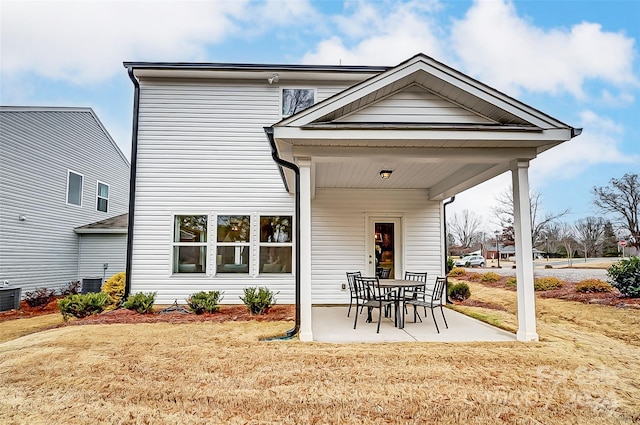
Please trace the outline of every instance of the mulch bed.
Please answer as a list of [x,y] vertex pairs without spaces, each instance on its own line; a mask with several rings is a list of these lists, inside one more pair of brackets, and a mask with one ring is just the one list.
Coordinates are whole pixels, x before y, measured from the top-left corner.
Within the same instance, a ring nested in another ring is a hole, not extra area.
[[[114,310],[80,319],[74,319],[66,323],[70,325],[99,324],[126,323],[158,323],[162,322],[177,323],[206,322],[247,321],[295,321],[295,305],[276,305],[270,308],[266,314],[258,315],[250,314],[246,306],[242,305],[223,305],[217,312],[200,314],[173,312],[169,313],[139,314],[134,311],[123,309]],[[34,308],[30,307],[22,300],[19,310],[11,310],[4,312],[0,312],[0,322],[9,320],[59,312],[56,299],[42,308],[38,307]]]
[[[536,291],[535,294],[543,298],[553,298],[586,303],[615,306],[621,308],[640,308],[640,298],[635,298],[623,297],[616,288],[611,292],[587,293],[581,293],[576,290],[576,282],[561,280],[563,284],[561,288],[544,291]],[[501,276],[500,279],[494,282],[481,282],[482,274],[472,272],[455,278],[482,284],[482,285],[516,291],[516,287],[506,285],[509,276]],[[504,310],[504,308],[495,304],[477,301],[472,298],[456,303],[462,305],[483,307],[493,309]]]

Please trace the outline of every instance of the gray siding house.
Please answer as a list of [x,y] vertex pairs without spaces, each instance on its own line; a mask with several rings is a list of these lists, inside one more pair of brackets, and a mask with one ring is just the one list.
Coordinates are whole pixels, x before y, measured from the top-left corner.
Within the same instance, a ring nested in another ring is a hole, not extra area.
[[[278,303],[297,303],[296,326],[289,334],[298,333],[301,340],[313,340],[311,308],[317,304],[344,304],[350,302],[344,272],[359,271],[372,277],[380,264],[392,270],[391,278],[403,278],[405,270],[427,272],[430,283],[445,274],[444,209],[450,197],[507,171],[512,174],[517,252],[531,252],[528,167],[538,154],[578,135],[580,131],[424,55],[417,55],[394,67],[277,65],[196,63],[124,63],[134,86],[133,171],[127,266],[127,290],[134,292],[157,291],[157,303],[183,302],[192,293],[203,290],[224,290],[224,303],[238,303],[244,287],[265,286],[279,292]],[[532,267],[520,257],[518,261],[519,341],[537,340]]]
[[[103,249],[95,245],[96,241],[82,241],[75,228],[127,213],[128,207],[130,165],[91,108],[35,107],[17,107],[1,106],[0,111],[0,283],[7,281],[11,287],[22,287],[22,293],[41,287],[59,288],[74,280],[81,280],[86,275],[103,277],[103,270],[88,269],[79,259],[91,256],[96,257],[87,263],[110,263],[108,273],[119,267],[123,272],[126,246],[122,237],[119,248],[108,242]],[[80,246],[92,244],[92,248],[80,255]],[[114,257],[113,250],[120,252]]]

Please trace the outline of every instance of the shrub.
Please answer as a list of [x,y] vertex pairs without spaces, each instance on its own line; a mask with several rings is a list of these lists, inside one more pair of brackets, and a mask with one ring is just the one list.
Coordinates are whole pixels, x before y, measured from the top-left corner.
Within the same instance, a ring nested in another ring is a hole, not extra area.
[[448,276],[452,277],[456,277],[466,275],[466,270],[463,268],[459,267],[455,267],[449,272]]
[[491,283],[496,282],[501,279],[500,275],[494,272],[487,272],[482,275],[481,280],[482,282]]
[[563,286],[563,282],[558,279],[559,278],[553,277],[541,277],[535,279],[534,284],[534,291],[544,291],[561,288]]
[[136,293],[135,295],[129,296],[123,304],[124,309],[133,310],[141,314],[149,314],[154,312],[153,307],[155,300],[156,292],[151,293]]
[[42,309],[53,300],[55,299],[56,289],[41,288],[37,288],[33,291],[27,292],[25,294],[24,300],[31,308],[39,307]]
[[67,321],[70,316],[80,318],[99,313],[105,310],[108,305],[110,300],[109,295],[101,292],[99,293],[73,294],[59,300],[58,303],[58,307],[62,314],[65,321]]
[[247,307],[251,314],[263,314],[268,312],[269,308],[276,304],[275,295],[280,292],[275,293],[264,287],[257,288],[255,287],[244,288],[244,297],[239,297]]
[[613,287],[617,288],[623,296],[636,298],[640,297],[640,257],[636,256],[621,260],[611,265],[607,272],[609,280]]
[[64,297],[65,297],[72,294],[78,294],[80,289],[80,281],[71,281],[64,287],[60,290],[60,295]]
[[107,307],[108,310],[114,309],[120,307],[122,304],[124,295],[125,287],[125,278],[126,276],[124,272],[120,272],[110,277],[102,286],[102,292],[107,294],[110,297],[110,301]]
[[449,298],[459,301],[463,301],[467,299],[471,296],[471,292],[469,286],[465,282],[461,282],[449,286],[448,290],[448,294]]
[[613,292],[613,287],[608,283],[599,279],[586,279],[581,281],[576,284],[576,292],[586,293]]
[[219,309],[218,303],[222,298],[222,293],[219,291],[210,291],[208,292],[202,291],[197,293],[193,294],[186,300],[189,307],[194,313],[198,314],[202,314],[205,312],[209,313],[213,313]]
[[451,271],[452,270],[455,268],[455,261],[452,257],[448,257],[447,260],[447,270]]
[[483,276],[479,273],[473,272],[468,272],[466,275],[465,280],[473,282],[476,282],[481,281],[482,277]]
[[517,279],[514,277],[508,277],[505,282],[505,286],[510,287],[517,287]]

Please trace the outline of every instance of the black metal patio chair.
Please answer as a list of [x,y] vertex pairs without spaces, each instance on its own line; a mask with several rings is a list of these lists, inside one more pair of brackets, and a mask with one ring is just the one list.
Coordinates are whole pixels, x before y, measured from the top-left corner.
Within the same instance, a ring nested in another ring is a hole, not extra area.
[[440,308],[441,312],[446,328],[448,328],[448,324],[447,324],[443,309],[444,293],[446,286],[446,277],[437,277],[435,283],[433,290],[425,290],[424,300],[414,299],[405,301],[405,305],[413,305],[414,315],[414,324],[419,316],[417,313],[417,307],[424,307],[426,313],[426,308],[431,309],[432,317],[438,333],[440,333],[437,322],[435,318],[434,309],[436,308]]
[[356,271],[358,272],[346,272],[346,275],[350,292],[350,302],[347,316],[349,317],[350,315],[350,311],[351,311],[354,300],[356,300],[357,293],[356,292],[355,283],[354,279],[358,276],[361,276],[361,271]]
[[[380,283],[378,277],[369,277],[355,276],[354,280],[357,294],[356,299],[356,311],[361,307],[367,307],[367,322],[372,322],[371,311],[374,309],[379,309],[377,329],[378,334],[380,330],[381,318],[383,314],[383,310],[397,302],[392,296],[395,291],[384,290],[380,287]],[[355,314],[354,329],[356,329],[359,314]],[[366,301],[361,304],[361,297],[365,297]],[[397,311],[396,313],[396,325],[397,323]]]

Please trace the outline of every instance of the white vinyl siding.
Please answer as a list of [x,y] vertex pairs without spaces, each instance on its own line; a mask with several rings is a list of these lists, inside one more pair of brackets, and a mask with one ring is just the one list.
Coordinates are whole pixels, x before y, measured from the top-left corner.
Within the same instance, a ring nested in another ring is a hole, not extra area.
[[[115,215],[128,212],[129,165],[89,108],[27,108],[1,107],[0,112],[0,190],[0,280],[7,280],[13,285],[22,287],[22,294],[40,287],[61,287],[79,278],[79,238],[73,228],[105,219],[105,214],[97,211],[93,202],[97,180],[110,182],[110,214]],[[82,199],[86,200],[81,207],[66,203],[68,169],[84,176]],[[25,221],[17,220],[20,215],[27,217]]]
[[[318,188],[316,192],[316,197],[312,204],[312,298],[314,304],[349,303],[349,292],[341,289],[341,283],[345,282],[347,271],[360,271],[366,276],[369,265],[366,241],[369,216],[402,217],[401,235],[397,235],[397,240],[402,242],[402,263],[396,266],[397,273],[402,276],[405,271],[428,271],[428,281],[433,282],[436,276],[442,275],[442,246],[440,221],[441,203],[436,201],[427,201],[427,190],[374,190],[324,189]],[[369,236],[373,239],[373,229]]]
[[436,95],[417,85],[413,85],[397,93],[391,95],[373,104],[337,120],[341,122],[366,122],[370,123],[375,122],[434,123],[462,124],[489,124],[494,122]]
[[[79,236],[79,249],[80,255],[78,264],[78,278],[81,282],[83,278],[108,278],[119,272],[124,272],[126,268],[126,251],[127,235],[123,233],[119,234],[112,234],[99,233],[95,234],[83,234]],[[106,262],[108,266],[106,270],[102,267]]]

